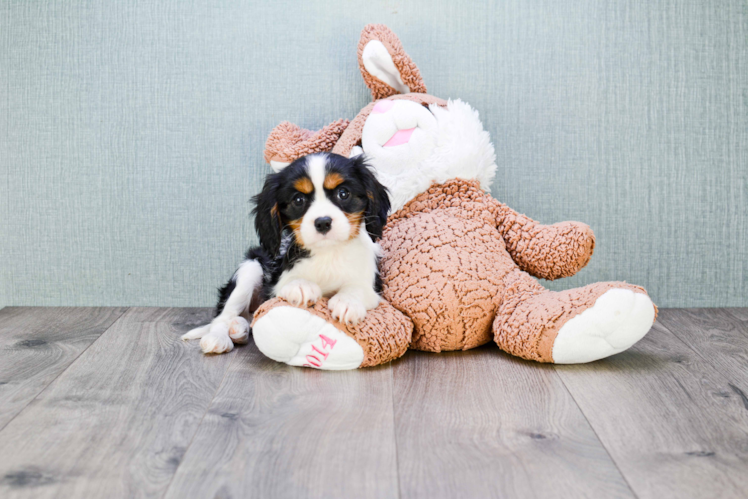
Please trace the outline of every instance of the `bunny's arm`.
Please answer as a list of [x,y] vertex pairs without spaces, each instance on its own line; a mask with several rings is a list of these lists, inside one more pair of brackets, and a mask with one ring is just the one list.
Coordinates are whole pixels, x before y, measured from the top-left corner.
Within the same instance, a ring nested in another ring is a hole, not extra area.
[[522,214],[518,213],[502,203],[496,202],[497,226],[505,241],[507,250],[514,261],[522,270],[536,277],[551,280],[572,276],[588,263],[593,252],[595,244],[594,234],[588,225],[578,222],[561,222],[551,225],[543,225]]

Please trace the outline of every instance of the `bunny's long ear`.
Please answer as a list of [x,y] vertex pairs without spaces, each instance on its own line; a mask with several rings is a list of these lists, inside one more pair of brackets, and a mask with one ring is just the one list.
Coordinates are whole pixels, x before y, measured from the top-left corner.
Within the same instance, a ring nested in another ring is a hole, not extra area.
[[347,128],[349,121],[341,118],[317,131],[306,130],[290,122],[283,122],[272,130],[265,144],[264,157],[266,162],[270,164],[274,171],[278,172],[295,160],[303,156],[314,153],[330,151],[335,145],[343,131]]
[[427,89],[416,66],[404,50],[399,39],[389,28],[381,24],[369,24],[363,29],[358,47],[358,55],[359,67],[365,82],[371,91],[374,100],[382,99],[399,93],[403,94],[411,92],[418,93],[426,93]]

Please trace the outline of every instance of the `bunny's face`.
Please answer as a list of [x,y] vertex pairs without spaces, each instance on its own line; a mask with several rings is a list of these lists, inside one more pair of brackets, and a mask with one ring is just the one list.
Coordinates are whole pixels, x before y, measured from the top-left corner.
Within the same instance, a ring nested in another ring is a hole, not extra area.
[[[410,200],[436,183],[440,184],[455,178],[478,179],[485,188],[490,187],[496,169],[494,150],[488,133],[484,131],[477,112],[461,100],[449,101],[443,106],[437,103],[428,104],[408,99],[386,99],[377,101],[364,121],[361,134],[360,145],[351,149],[349,156],[364,154],[380,180],[389,190],[394,212],[403,206]],[[418,95],[406,94],[412,99]]]
[[384,173],[390,176],[395,175],[406,167],[415,167],[431,155],[436,144],[437,123],[433,113],[426,107],[410,100],[379,100],[365,122],[362,132],[361,147],[378,173]]
[[496,170],[494,150],[488,134],[484,131],[477,112],[461,100],[447,101],[427,94],[418,69],[404,50],[398,38],[384,25],[368,25],[363,30],[358,49],[359,69],[374,98],[351,122],[338,121],[316,132],[308,131],[287,123],[279,125],[271,134],[266,145],[265,158],[276,171],[303,154],[332,149],[333,153],[348,157],[364,154],[380,180],[390,191],[393,211],[402,207],[411,199],[427,189],[434,183],[442,183],[454,178],[477,179],[488,189]]

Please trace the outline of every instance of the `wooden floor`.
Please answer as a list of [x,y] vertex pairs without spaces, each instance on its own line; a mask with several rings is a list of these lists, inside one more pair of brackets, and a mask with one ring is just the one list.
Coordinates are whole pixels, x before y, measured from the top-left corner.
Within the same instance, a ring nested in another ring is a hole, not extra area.
[[492,345],[467,352],[436,354],[410,352],[400,360],[378,368],[338,373],[288,367],[264,358],[252,343],[227,355],[203,356],[196,343],[181,342],[178,335],[210,319],[208,309],[106,308],[6,308],[0,311],[0,497],[748,497],[748,309],[662,310],[653,331],[631,350],[600,362],[577,366],[541,365],[513,358]]

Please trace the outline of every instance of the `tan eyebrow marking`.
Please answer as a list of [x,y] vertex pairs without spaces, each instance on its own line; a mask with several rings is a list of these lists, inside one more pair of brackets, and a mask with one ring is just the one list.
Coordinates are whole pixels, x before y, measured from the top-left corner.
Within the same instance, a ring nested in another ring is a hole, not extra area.
[[293,185],[295,189],[302,193],[307,194],[312,193],[314,189],[312,181],[307,177],[303,177],[296,180]]
[[344,177],[338,173],[332,172],[334,173],[328,173],[325,178],[323,185],[325,189],[333,189],[345,181]]

